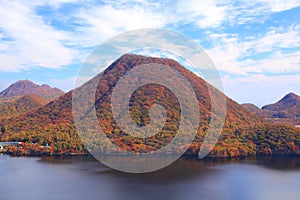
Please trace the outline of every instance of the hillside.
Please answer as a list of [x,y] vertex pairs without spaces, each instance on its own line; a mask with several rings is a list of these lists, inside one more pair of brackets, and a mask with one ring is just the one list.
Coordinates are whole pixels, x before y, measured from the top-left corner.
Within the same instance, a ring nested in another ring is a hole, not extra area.
[[249,103],[244,103],[246,104],[242,104],[243,108],[247,109],[247,110],[263,119],[265,119],[265,120],[273,116],[274,112],[275,111],[268,110],[264,110],[260,108],[253,104]]
[[300,123],[300,97],[297,95],[293,93],[288,93],[290,94],[285,95],[282,99],[275,103],[264,106],[261,109],[252,104],[243,104],[243,107],[254,113],[262,118],[263,118],[274,123],[280,123],[280,124],[284,123],[292,125],[299,125]]
[[264,111],[255,105],[250,103],[246,103],[241,105],[243,106],[243,107],[249,111],[256,114],[260,114]]
[[292,111],[293,109],[291,108],[300,107],[300,96],[297,95],[293,93],[289,93],[280,100],[277,102],[273,104],[267,105],[262,107],[262,109],[266,110],[279,111],[290,109]]
[[64,94],[64,92],[57,88],[52,88],[48,85],[44,84],[42,85],[38,85],[28,80],[21,80],[11,85],[0,93],[0,100],[8,100],[6,101],[12,100],[10,99],[15,100],[19,98],[25,96],[23,95],[33,94],[45,99],[52,100]]
[[[167,120],[162,130],[155,136],[144,139],[135,138],[122,131],[116,124],[112,116],[112,112],[110,102],[112,92],[118,80],[128,71],[136,66],[148,63],[154,63],[167,65],[181,73],[189,82],[197,95],[200,111],[200,122],[197,136],[187,152],[187,154],[196,155],[200,147],[207,130],[209,122],[211,116],[210,111],[211,106],[208,86],[205,81],[188,70],[172,59],[154,58],[129,54],[123,56],[110,65],[102,74],[101,80],[99,81],[95,96],[95,105],[97,116],[103,130],[111,141],[126,150],[138,153],[141,152],[154,151],[171,141],[177,131],[180,120],[180,115],[177,110],[178,106],[178,102],[172,93],[168,89],[158,85],[152,84],[139,88],[132,96],[130,106],[131,116],[138,124],[143,125],[149,123],[149,116],[148,111],[153,103],[159,103],[165,107],[167,115]],[[298,154],[300,145],[299,130],[288,126],[275,126],[261,122],[261,119],[245,109],[240,105],[234,101],[226,97],[227,101],[227,107],[226,120],[224,128],[218,144],[210,155],[213,157],[225,157],[244,156],[260,154]],[[40,108],[34,111],[9,119],[5,120],[0,123],[0,140],[5,141],[23,141],[27,143],[29,148],[31,142],[43,145],[48,144],[52,147],[46,150],[46,153],[53,152],[59,153],[70,152],[83,152],[83,147],[76,133],[72,115],[72,91],[71,91]],[[81,89],[88,91],[89,87],[98,79],[95,78],[81,86]],[[92,148],[105,150],[105,146],[98,146],[95,140],[91,139]],[[34,147],[30,147],[31,153],[45,151]],[[213,90],[218,96],[225,95],[215,89]],[[269,136],[264,138],[265,134]]]
[[274,111],[273,118],[296,118],[300,119],[300,96],[297,95],[293,93],[289,93],[276,103],[264,106],[265,107],[262,107],[263,110]]
[[35,110],[49,102],[49,101],[38,96],[33,94],[28,94],[14,101],[1,103],[0,106],[0,110],[1,116],[0,114],[0,119],[7,118],[15,117],[19,115],[23,114],[27,112]]

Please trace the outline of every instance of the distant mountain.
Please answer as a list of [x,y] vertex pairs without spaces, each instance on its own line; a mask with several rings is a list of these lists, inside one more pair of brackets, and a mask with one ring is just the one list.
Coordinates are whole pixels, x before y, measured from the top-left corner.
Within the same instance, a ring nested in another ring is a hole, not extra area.
[[246,103],[241,105],[248,110],[253,113],[258,114],[262,112],[263,112],[260,108],[253,104],[250,103]]
[[247,110],[263,119],[268,118],[268,117],[273,115],[274,112],[273,111],[265,110],[262,109],[253,104],[249,103],[244,103],[246,104],[242,104],[243,108],[247,109]]
[[261,108],[264,110],[269,110],[277,112],[272,116],[279,118],[296,118],[296,117],[300,118],[300,96],[297,95],[293,93],[289,93],[276,103],[264,106],[264,107]]
[[42,85],[38,85],[28,80],[21,80],[11,85],[0,93],[0,100],[8,100],[12,99],[15,100],[25,95],[32,94],[39,96],[45,99],[52,100],[64,94],[65,93],[61,90],[57,88],[52,88],[48,85],[44,84]]
[[[158,85],[152,84],[139,88],[132,96],[129,107],[131,112],[131,116],[140,126],[149,123],[149,109],[153,103],[160,103],[166,110],[167,116],[166,121],[162,130],[154,136],[147,138],[141,138],[133,137],[121,130],[114,120],[110,103],[113,90],[120,78],[130,70],[138,66],[149,63],[154,63],[166,65],[175,70],[181,73],[193,88],[197,97],[200,110],[200,122],[196,138],[186,154],[197,155],[205,135],[206,135],[211,117],[211,100],[207,82],[184,67],[172,59],[148,57],[130,54],[126,54],[121,57],[111,64],[101,75],[100,81],[97,81],[100,74],[80,87],[84,91],[88,91],[96,83],[95,101],[90,110],[95,108],[98,120],[104,132],[110,140],[121,148],[132,152],[139,153],[147,151],[154,151],[168,143],[173,139],[178,130],[180,124],[181,116],[177,109],[179,105],[177,100],[168,89]],[[286,126],[279,126],[262,122],[260,118],[237,103],[229,98],[225,96],[227,100],[227,110],[224,128],[215,149],[211,152],[210,156],[215,157],[229,157],[255,155],[261,154],[265,155],[274,154],[300,154],[300,131],[294,127]],[[83,146],[80,139],[76,133],[76,128],[74,124],[72,113],[72,90],[60,97],[36,110],[8,119],[0,121],[0,140],[9,141],[23,141],[29,143],[36,143],[40,145],[49,144],[52,152],[60,153],[69,152],[82,152]],[[98,151],[98,150],[105,151],[106,147],[97,145],[97,138],[93,139],[93,135],[88,129],[86,134],[92,134],[90,143],[93,150]],[[225,95],[218,90],[212,87],[212,92],[220,97]],[[29,152],[41,152],[42,150],[38,148]],[[83,113],[83,118],[89,114]],[[178,148],[184,148],[179,144]],[[187,129],[186,134],[190,134]],[[264,133],[268,136],[264,138]],[[89,119],[85,122],[89,123]]]
[[15,117],[19,115],[23,114],[27,112],[35,110],[49,102],[49,100],[44,99],[36,95],[32,94],[28,94],[14,101],[1,103],[0,106],[0,119],[7,118]]
[[252,104],[243,104],[243,107],[263,118],[264,118],[272,122],[279,123],[286,123],[294,125],[299,125],[300,123],[300,96],[297,95],[293,93],[289,93],[276,103],[267,105],[262,107],[262,109],[259,108]]

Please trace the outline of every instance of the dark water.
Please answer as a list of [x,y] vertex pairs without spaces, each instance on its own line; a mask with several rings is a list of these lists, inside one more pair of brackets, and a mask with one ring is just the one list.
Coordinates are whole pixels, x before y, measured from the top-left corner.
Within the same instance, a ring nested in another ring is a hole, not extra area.
[[90,158],[70,158],[66,159],[36,158],[18,158],[0,155],[0,200],[91,200],[95,199],[108,200],[141,200],[145,199],[158,200],[198,200],[202,199],[223,200],[271,200],[281,199],[289,200],[300,200],[300,158],[275,158],[265,157],[240,160],[233,160],[203,161],[181,159],[167,168],[156,172],[145,174],[128,174],[115,171],[108,168]]

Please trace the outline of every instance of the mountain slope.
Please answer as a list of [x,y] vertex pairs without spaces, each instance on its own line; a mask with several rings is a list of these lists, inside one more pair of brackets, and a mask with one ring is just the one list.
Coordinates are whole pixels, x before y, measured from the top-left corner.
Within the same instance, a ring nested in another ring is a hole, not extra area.
[[[111,95],[115,85],[124,74],[136,66],[149,63],[155,63],[169,66],[182,74],[189,82],[197,95],[200,111],[200,122],[197,136],[187,152],[187,154],[195,155],[198,152],[209,125],[211,104],[207,83],[202,79],[173,60],[169,59],[147,57],[129,54],[123,56],[110,65],[102,74],[100,81],[97,82],[97,77],[93,79],[81,86],[84,91],[88,91],[95,81],[98,85],[95,96],[95,105],[97,116],[103,130],[111,141],[126,150],[138,153],[141,152],[153,151],[168,143],[174,136],[178,129],[180,119],[180,115],[176,109],[178,106],[178,102],[172,93],[162,86],[152,84],[139,88],[132,96],[130,104],[131,117],[139,124],[142,125],[149,123],[149,115],[148,111],[152,104],[157,103],[163,105],[166,110],[167,116],[167,120],[163,128],[157,135],[147,139],[133,138],[121,130],[117,125],[113,118],[110,103]],[[215,157],[242,156],[261,154],[296,154],[299,149],[300,140],[298,130],[291,127],[280,126],[276,127],[266,123],[262,123],[260,118],[245,109],[240,105],[234,101],[226,97],[227,101],[227,108],[226,119],[223,131],[218,144],[210,155]],[[35,142],[39,144],[49,144],[54,152],[60,153],[65,152],[81,152],[83,147],[76,133],[72,115],[72,91],[71,91],[40,108],[34,111],[0,122],[0,140],[7,141],[14,141]],[[267,133],[271,139],[264,141],[257,132]],[[101,148],[105,150],[105,147],[97,145],[96,140],[91,139],[92,148]],[[225,95],[213,88],[213,92],[220,96]],[[272,142],[280,140],[281,142],[274,146]],[[283,133],[282,130],[288,130]]]
[[274,111],[268,110],[264,110],[260,108],[253,104],[249,103],[244,103],[246,104],[242,104],[243,108],[247,109],[247,110],[263,119],[267,119],[271,117],[274,113]]
[[289,93],[276,103],[264,106],[261,108],[263,109],[276,111],[280,111],[292,108],[296,106],[300,106],[300,96],[297,95],[293,93]]
[[21,80],[11,85],[0,93],[0,99],[14,99],[14,100],[28,94],[33,94],[42,97],[42,98],[51,100],[60,96],[61,96],[64,92],[57,88],[52,88],[49,86],[45,84],[41,85],[41,86],[34,83],[28,80]]
[[9,102],[5,102],[1,104],[0,105],[0,119],[7,118],[15,117],[24,113],[35,110],[49,102],[49,101],[42,98],[36,95],[32,94],[28,94],[20,98],[15,101]]
[[266,110],[274,111],[273,117],[276,118],[299,118],[300,120],[300,96],[297,95],[293,93],[289,93],[279,101],[276,103],[264,106],[264,107],[261,109]]
[[254,113],[262,118],[275,123],[285,123],[293,125],[297,125],[300,124],[300,97],[297,95],[293,93],[289,93],[276,103],[267,105],[262,107],[262,109],[259,108],[254,105],[250,104],[243,104],[243,107]]
[[[137,65],[154,62],[171,66],[171,67],[180,71],[185,75],[195,89],[196,93],[200,98],[199,103],[201,115],[204,118],[209,118],[210,102],[210,98],[206,82],[194,74],[183,67],[175,61],[170,59],[154,58],[135,55],[125,55],[116,61],[104,71],[104,80],[100,82],[98,86],[102,91],[98,91],[96,94],[96,104],[104,101],[108,102],[113,88],[119,78],[127,71]],[[24,121],[29,117],[37,121],[41,125],[47,125],[49,120],[53,124],[58,124],[65,119],[72,124],[72,112],[71,108],[72,98],[72,91],[71,91],[36,111],[27,114],[19,117],[15,120]],[[243,125],[250,123],[259,121],[259,119],[250,114],[238,104],[227,97],[227,103],[228,107],[227,112],[227,123],[240,123]],[[88,88],[92,80],[83,85],[82,87]],[[105,91],[102,90],[106,87]]]
[[241,105],[243,106],[243,107],[249,111],[253,113],[260,114],[263,112],[262,109],[261,109],[255,105],[250,103],[246,103]]

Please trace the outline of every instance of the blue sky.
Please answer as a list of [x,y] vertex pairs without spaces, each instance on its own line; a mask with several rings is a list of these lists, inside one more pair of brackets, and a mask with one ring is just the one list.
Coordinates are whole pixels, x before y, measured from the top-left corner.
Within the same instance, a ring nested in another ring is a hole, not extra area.
[[6,1],[2,0],[0,6],[0,91],[19,79],[29,79],[40,84],[45,83],[68,91],[74,86],[76,75],[81,65],[96,46],[108,39],[122,32],[142,28],[164,28],[182,33],[198,42],[207,52],[220,72],[226,94],[240,103],[250,102],[260,106],[274,102],[289,92],[300,94],[300,0],[259,0],[247,1],[219,0],[167,1],[137,0],[129,1],[125,0],[117,1],[108,0],[102,1],[56,0]]

